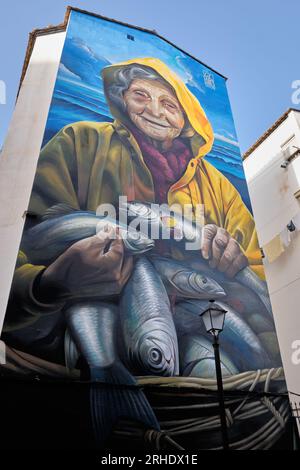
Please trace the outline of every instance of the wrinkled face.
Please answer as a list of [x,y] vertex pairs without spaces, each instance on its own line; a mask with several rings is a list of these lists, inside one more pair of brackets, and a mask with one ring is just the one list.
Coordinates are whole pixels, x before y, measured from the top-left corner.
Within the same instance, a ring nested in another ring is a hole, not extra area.
[[150,138],[163,142],[172,142],[173,139],[179,136],[185,124],[183,111],[174,93],[166,86],[162,83],[156,80],[138,79],[134,79],[131,83],[129,88],[124,93],[124,100],[129,117],[136,126]]

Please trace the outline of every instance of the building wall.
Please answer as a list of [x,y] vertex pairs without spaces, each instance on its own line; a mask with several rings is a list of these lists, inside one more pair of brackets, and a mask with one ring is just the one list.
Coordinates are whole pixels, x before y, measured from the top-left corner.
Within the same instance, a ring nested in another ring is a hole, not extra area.
[[1,206],[0,217],[0,258],[2,268],[0,272],[0,332],[2,326],[19,246],[24,224],[24,215],[27,208],[44,131],[65,36],[64,32],[45,35],[36,38],[36,42],[24,80],[22,84],[10,127],[0,157],[0,202]]
[[[280,168],[285,156],[280,148],[291,136],[296,135],[292,145],[300,146],[300,112],[291,111],[286,119],[244,162],[244,167],[254,214],[260,245],[264,245],[277,235],[300,209],[299,203],[293,194],[300,188],[300,158],[298,157],[290,163],[286,169]],[[296,350],[298,340],[300,344],[300,233],[293,233],[292,242],[283,254],[272,263],[264,260],[266,274],[281,352],[288,387],[290,391],[300,393],[300,364],[293,363],[300,357]]]
[[[138,110],[153,112],[148,107],[159,95],[160,115],[167,118],[170,104],[174,114],[184,109],[189,125],[177,140],[183,144],[190,141],[195,155],[204,154],[206,162],[199,165],[204,188],[196,177],[187,186],[179,177],[197,168],[193,159],[171,178],[181,185],[174,198],[180,205],[200,203],[205,210],[205,222],[224,227],[242,246],[254,271],[263,277],[260,252],[255,236],[253,222],[248,215],[249,197],[224,77],[155,35],[80,12],[72,12],[66,35],[44,36],[38,40],[21,92],[3,156],[3,200],[10,204],[2,213],[0,239],[5,239],[1,253],[6,270],[1,284],[2,294],[0,313],[4,313],[27,208],[37,216],[35,220],[28,218],[21,245],[29,261],[17,267],[2,337],[8,347],[31,354],[30,367],[42,358],[51,361],[45,376],[70,378],[70,371],[61,367],[71,361],[66,346],[67,362],[62,356],[66,324],[86,364],[100,364],[89,371],[91,379],[104,381],[110,364],[109,383],[120,360],[126,367],[130,383],[134,383],[133,375],[181,375],[186,378],[215,379],[212,340],[199,320],[199,308],[206,309],[207,303],[192,303],[194,311],[185,306],[175,322],[165,290],[152,264],[138,272],[139,267],[148,264],[146,257],[135,264],[134,272],[121,294],[122,315],[118,316],[114,305],[98,303],[95,299],[111,299],[111,292],[119,293],[119,284],[110,279],[117,262],[110,263],[105,248],[112,252],[115,245],[100,245],[96,252],[97,268],[83,255],[95,253],[81,243],[84,249],[72,250],[56,280],[74,302],[71,307],[52,291],[49,303],[41,303],[37,272],[49,265],[76,240],[65,237],[66,244],[62,251],[48,229],[54,220],[40,221],[51,210],[53,215],[60,205],[94,211],[103,203],[116,204],[117,196],[126,196],[147,202],[161,199],[150,177],[151,168],[143,165],[127,126],[141,136],[140,151],[148,158],[142,144],[151,138],[168,142],[162,130],[152,134],[146,124],[136,126],[128,107],[114,105],[122,79],[114,72],[125,67],[124,74],[135,71],[137,64],[164,78],[164,93],[156,79],[147,90],[129,86],[128,93],[140,92],[133,98]],[[202,297],[207,286],[206,300],[226,294],[229,313],[222,336],[221,355],[223,372],[231,382],[230,389],[265,386],[267,392],[284,386],[276,336],[265,296],[260,297],[236,279],[231,282],[201,260],[197,248],[191,269],[201,269],[201,279],[186,274],[187,298]],[[272,416],[268,405],[266,414],[245,427],[241,438],[237,415],[232,429],[236,448],[268,448],[277,444],[277,439],[284,431],[281,423]],[[128,406],[135,398],[128,399],[113,393],[108,401],[91,397],[91,419],[97,430],[97,440],[108,434],[114,421],[114,409],[121,409],[122,417],[135,418],[141,405]],[[286,422],[290,410],[282,398],[282,419]],[[72,310],[74,304],[75,320],[89,319],[83,328],[75,326]],[[108,279],[98,277],[99,263],[104,259],[103,270]],[[115,383],[127,383],[127,374],[122,372]],[[144,306],[153,305],[154,312],[147,319]],[[200,279],[205,287],[200,289],[190,279]],[[272,436],[260,430],[272,424]],[[192,256],[182,248],[181,255],[191,261]],[[165,254],[171,253],[173,243],[170,239]],[[172,194],[166,187],[162,200]],[[104,339],[109,341],[111,350],[106,351]],[[86,299],[87,308],[76,302]],[[154,167],[152,175],[154,181],[158,172]],[[34,187],[29,199],[36,167]],[[78,230],[76,237],[87,236]],[[181,299],[183,287],[177,287]],[[19,367],[24,372],[24,360]],[[111,123],[116,117],[119,125]],[[147,283],[146,270],[151,277]],[[69,216],[78,218],[75,211]],[[151,405],[145,402],[143,410]],[[128,69],[128,62],[135,67]]]

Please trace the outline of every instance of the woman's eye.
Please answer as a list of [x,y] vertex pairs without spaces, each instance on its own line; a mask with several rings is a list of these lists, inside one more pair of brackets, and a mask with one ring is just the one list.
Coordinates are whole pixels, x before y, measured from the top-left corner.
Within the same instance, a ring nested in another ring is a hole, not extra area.
[[174,111],[178,110],[177,109],[177,108],[174,104],[169,102],[166,102],[164,103],[165,107],[166,107],[171,110]]
[[135,95],[138,97],[141,97],[147,99],[148,97],[149,96],[145,93],[141,91],[137,91],[139,90],[135,91]]

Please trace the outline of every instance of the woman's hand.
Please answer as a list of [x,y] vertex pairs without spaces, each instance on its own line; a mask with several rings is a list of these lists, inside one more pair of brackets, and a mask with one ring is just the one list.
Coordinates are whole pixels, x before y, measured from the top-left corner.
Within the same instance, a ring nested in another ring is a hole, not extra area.
[[209,266],[224,273],[229,277],[232,278],[242,269],[248,265],[248,260],[241,250],[239,243],[224,229],[213,224],[208,224],[204,226],[202,234],[202,247],[201,249],[203,258],[209,260]]
[[70,247],[49,266],[43,273],[35,292],[38,298],[48,299],[46,301],[56,300],[54,296],[59,296],[72,295],[77,297],[82,293],[83,295],[89,293],[93,295],[104,293],[107,295],[111,295],[119,293],[129,277],[132,269],[132,257],[124,257],[124,246],[120,235],[109,225],[106,229],[101,231],[94,236],[81,240]]

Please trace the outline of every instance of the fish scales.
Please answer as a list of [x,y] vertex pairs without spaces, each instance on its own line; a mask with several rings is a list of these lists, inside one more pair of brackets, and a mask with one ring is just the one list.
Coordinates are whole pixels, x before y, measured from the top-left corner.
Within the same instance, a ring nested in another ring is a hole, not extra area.
[[118,316],[118,309],[112,304],[108,304],[97,301],[86,301],[73,304],[65,309],[65,314],[69,328],[77,346],[82,353],[90,367],[95,368],[107,367],[113,365],[117,359],[116,338],[116,328]]
[[177,375],[179,371],[178,348],[177,337],[168,296],[161,279],[151,263],[142,255],[136,262],[132,275],[121,295],[120,310],[120,322],[124,344],[125,354],[131,366],[137,373],[147,375],[152,374],[170,376]]

